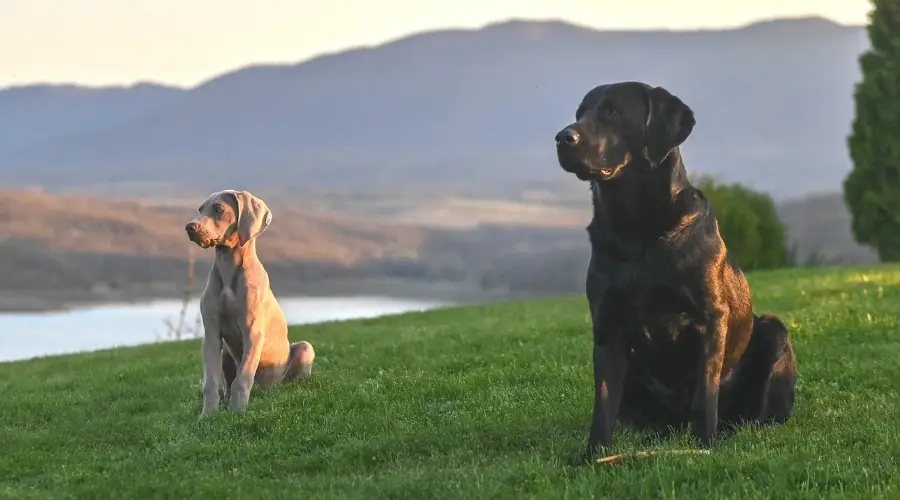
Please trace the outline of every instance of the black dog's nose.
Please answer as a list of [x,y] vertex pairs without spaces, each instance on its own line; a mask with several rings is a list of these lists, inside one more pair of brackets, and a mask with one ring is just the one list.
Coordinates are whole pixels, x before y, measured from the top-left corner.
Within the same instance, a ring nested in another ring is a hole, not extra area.
[[197,222],[189,222],[185,227],[186,231],[192,233],[197,231],[198,227],[199,226]]
[[557,145],[561,145],[572,146],[577,145],[580,139],[578,132],[570,128],[566,128],[556,134],[555,139]]

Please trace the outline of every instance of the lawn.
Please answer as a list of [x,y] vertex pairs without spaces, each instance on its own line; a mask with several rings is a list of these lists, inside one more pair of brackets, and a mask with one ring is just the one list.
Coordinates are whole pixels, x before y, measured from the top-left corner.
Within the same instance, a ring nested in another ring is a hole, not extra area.
[[[161,344],[0,365],[0,498],[255,498],[427,499],[434,498],[738,498],[900,498],[900,266],[862,269],[796,270],[751,274],[757,310],[778,313],[791,328],[801,371],[795,417],[781,428],[746,428],[716,445],[711,456],[664,457],[610,466],[569,467],[570,460],[583,449],[591,408],[590,329],[583,297],[456,308],[376,319],[292,328],[291,338],[312,341],[319,357],[311,381],[254,394],[246,413],[221,412],[199,422],[200,341]],[[617,431],[617,451],[692,447],[686,432],[656,444],[622,426]]]

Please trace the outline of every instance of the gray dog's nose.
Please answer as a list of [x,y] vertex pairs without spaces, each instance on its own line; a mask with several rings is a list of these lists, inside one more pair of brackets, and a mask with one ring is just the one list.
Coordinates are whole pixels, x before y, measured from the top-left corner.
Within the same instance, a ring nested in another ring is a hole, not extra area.
[[578,132],[570,128],[566,128],[556,134],[555,139],[557,145],[561,145],[572,146],[577,145],[580,139]]
[[185,227],[186,231],[192,233],[197,231],[198,227],[198,223],[196,222],[189,222]]

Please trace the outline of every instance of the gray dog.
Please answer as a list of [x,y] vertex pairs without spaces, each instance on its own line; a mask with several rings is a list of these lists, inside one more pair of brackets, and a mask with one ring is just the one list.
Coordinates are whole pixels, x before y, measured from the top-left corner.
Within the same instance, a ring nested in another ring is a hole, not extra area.
[[200,311],[205,331],[202,350],[204,373],[202,385],[203,405],[201,416],[206,416],[217,408],[223,396],[229,398],[229,407],[234,410],[246,409],[252,386],[271,387],[285,380],[298,380],[310,376],[315,355],[311,344],[304,342],[289,344],[286,319],[270,287],[268,274],[257,256],[255,240],[271,224],[272,214],[264,202],[247,191],[224,190],[211,194],[198,209],[198,214],[185,228],[190,240],[202,248],[215,247],[216,255],[200,300]]

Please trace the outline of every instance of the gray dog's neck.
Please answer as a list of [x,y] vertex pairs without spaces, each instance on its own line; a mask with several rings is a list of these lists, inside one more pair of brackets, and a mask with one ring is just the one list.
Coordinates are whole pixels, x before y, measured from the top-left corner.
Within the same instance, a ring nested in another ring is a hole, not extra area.
[[223,282],[227,287],[232,282],[235,274],[238,269],[246,268],[251,265],[258,263],[255,245],[255,240],[252,239],[243,246],[225,247],[227,246],[216,246],[216,251],[214,267],[219,273]]
[[218,264],[225,264],[237,268],[242,267],[247,263],[253,263],[256,259],[255,239],[252,239],[243,246],[225,247],[227,246],[218,246],[215,248],[216,252],[215,258]]

